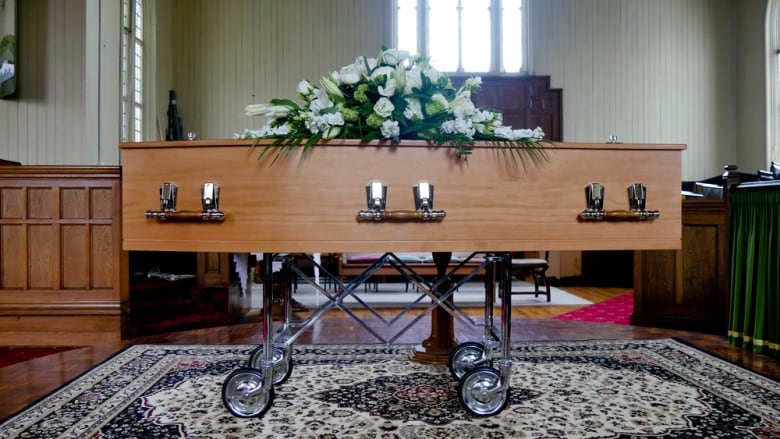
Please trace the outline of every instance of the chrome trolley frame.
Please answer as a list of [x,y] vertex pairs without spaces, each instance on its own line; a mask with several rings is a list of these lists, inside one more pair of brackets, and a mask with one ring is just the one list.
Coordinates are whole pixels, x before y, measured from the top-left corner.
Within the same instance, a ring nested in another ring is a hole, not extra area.
[[[430,283],[419,275],[408,265],[392,253],[386,253],[354,279],[344,283],[307,255],[315,268],[336,285],[335,292],[329,292],[294,264],[290,255],[284,254],[264,253],[263,280],[262,344],[251,353],[246,366],[238,369],[229,374],[222,386],[222,400],[227,409],[234,415],[240,417],[262,416],[272,406],[274,398],[274,386],[284,383],[292,374],[293,367],[291,346],[298,337],[318,321],[330,310],[339,309],[349,316],[380,341],[387,344],[392,343],[436,307],[440,307],[452,316],[470,325],[484,328],[482,342],[465,342],[455,347],[450,354],[448,365],[451,373],[458,382],[458,397],[462,406],[473,415],[481,417],[495,415],[505,408],[509,400],[511,364],[510,347],[511,319],[511,254],[486,254],[483,262],[458,281],[453,282],[453,275],[478,253],[473,253],[445,275]],[[356,289],[386,264],[393,266],[405,280],[412,283],[421,294],[392,319],[386,319],[356,294]],[[274,274],[272,261],[279,259],[290,275],[298,275],[328,299],[308,316],[299,321],[294,321],[291,304],[292,284],[287,278],[283,284],[282,310],[283,322],[274,332],[273,311]],[[485,297],[484,318],[482,322],[469,316],[452,301],[455,291],[485,269]],[[432,301],[419,315],[387,339],[349,309],[343,302],[347,297],[351,297],[389,328],[423,300],[428,298]],[[494,317],[496,282],[501,300],[501,327],[495,326]],[[500,348],[499,357],[494,361],[493,350]]]

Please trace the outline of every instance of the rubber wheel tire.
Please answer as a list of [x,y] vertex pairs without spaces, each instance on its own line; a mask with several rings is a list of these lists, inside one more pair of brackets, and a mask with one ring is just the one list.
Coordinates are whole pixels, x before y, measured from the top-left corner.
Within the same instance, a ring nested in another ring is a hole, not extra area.
[[[273,381],[274,385],[279,385],[287,381],[291,375],[293,370],[293,363],[291,358],[288,354],[289,350],[281,348],[275,347],[273,349]],[[262,370],[262,362],[264,358],[264,350],[262,344],[252,351],[248,364],[248,367],[253,368],[258,370]]]
[[268,411],[272,404],[274,399],[274,388],[272,386],[256,397],[244,397],[243,394],[245,390],[253,390],[263,385],[263,379],[262,374],[259,370],[251,368],[239,368],[228,375],[222,386],[222,400],[224,405],[234,416],[243,418],[256,417],[261,416]]
[[455,379],[459,380],[470,370],[476,367],[474,363],[483,357],[484,353],[484,347],[481,343],[475,342],[465,342],[454,348],[450,353],[448,363],[450,372]]
[[487,390],[500,387],[501,381],[499,371],[491,367],[479,367],[466,373],[459,382],[457,393],[459,401],[464,408],[473,415],[479,417],[485,417],[494,415],[501,412],[508,404],[509,400],[509,389],[503,392],[488,395]]

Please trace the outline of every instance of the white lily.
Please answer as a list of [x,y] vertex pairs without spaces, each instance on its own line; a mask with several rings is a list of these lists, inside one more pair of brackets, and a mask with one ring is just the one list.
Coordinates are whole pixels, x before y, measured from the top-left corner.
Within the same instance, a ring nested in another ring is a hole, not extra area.
[[330,96],[335,97],[342,98],[344,97],[337,83],[333,78],[333,76],[325,76],[321,78],[320,83]]
[[252,116],[263,115],[268,118],[275,119],[288,116],[291,110],[289,107],[282,105],[257,104],[246,105],[246,114],[251,117]]
[[394,68],[387,66],[380,66],[372,71],[371,76],[370,74],[370,79],[374,81],[383,76],[387,78],[391,77],[395,70]]
[[405,91],[406,83],[406,69],[403,65],[399,64],[396,68],[393,77],[395,81],[397,89],[402,93]]
[[308,80],[303,80],[298,83],[297,90],[298,94],[306,101],[310,101],[313,96],[314,88]]
[[449,111],[458,119],[464,119],[469,117],[475,112],[476,108],[470,98],[472,92],[465,90],[457,94],[453,100],[449,105]]
[[393,96],[400,87],[397,87],[397,82],[395,78],[390,78],[386,81],[384,86],[378,86],[377,89],[380,95],[387,97]]
[[409,52],[395,49],[388,49],[381,52],[379,58],[382,63],[392,66],[396,66],[409,58]]
[[314,95],[315,97],[310,103],[309,107],[312,111],[316,113],[320,113],[324,109],[333,107],[334,105],[326,91],[321,89],[315,89]]
[[420,89],[422,86],[422,73],[421,69],[417,66],[413,66],[413,67],[405,71],[405,77],[406,77],[404,90],[404,94],[409,94],[413,93],[414,88]]

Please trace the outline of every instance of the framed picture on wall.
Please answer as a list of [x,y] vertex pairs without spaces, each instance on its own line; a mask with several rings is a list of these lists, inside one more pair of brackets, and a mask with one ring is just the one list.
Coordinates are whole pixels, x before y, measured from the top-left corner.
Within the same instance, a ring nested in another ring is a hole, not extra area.
[[11,96],[16,92],[16,40],[17,0],[0,0],[0,98]]

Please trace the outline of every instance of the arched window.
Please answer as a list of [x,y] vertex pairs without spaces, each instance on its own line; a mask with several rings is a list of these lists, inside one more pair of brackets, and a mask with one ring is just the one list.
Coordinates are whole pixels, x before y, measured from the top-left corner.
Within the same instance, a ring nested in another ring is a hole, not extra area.
[[446,72],[466,72],[519,73],[525,70],[523,49],[525,39],[524,12],[523,7],[526,0],[395,0],[394,28],[395,32],[395,47],[412,53],[431,57],[433,66]]
[[768,67],[768,112],[768,154],[771,160],[780,161],[780,0],[770,0],[768,6],[767,23],[767,27]]

